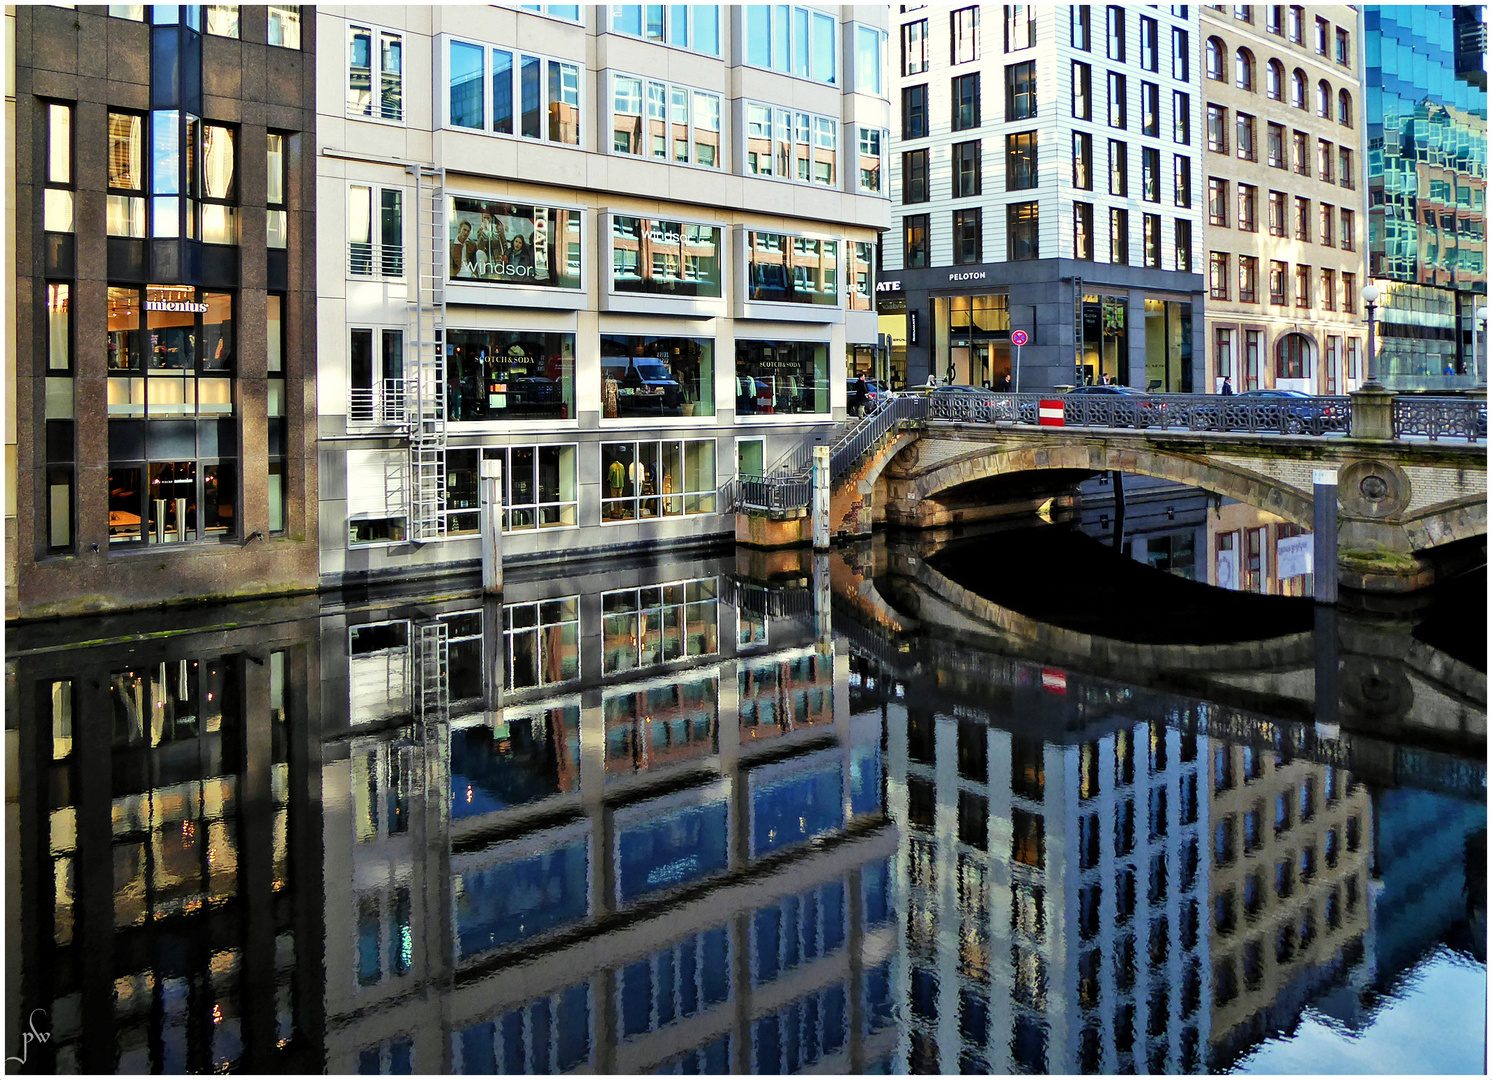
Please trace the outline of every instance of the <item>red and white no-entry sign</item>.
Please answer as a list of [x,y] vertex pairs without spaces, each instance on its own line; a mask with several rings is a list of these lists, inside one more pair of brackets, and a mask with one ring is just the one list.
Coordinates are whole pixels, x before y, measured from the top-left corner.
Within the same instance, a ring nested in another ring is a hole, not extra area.
[[1067,694],[1067,681],[1065,671],[1056,668],[1043,667],[1041,674],[1043,690],[1056,694]]
[[1029,339],[1027,333],[1023,330],[1014,330],[1011,335],[1011,343],[1016,346],[1022,346],[1027,343]]
[[1039,426],[1064,426],[1064,402],[1060,399],[1043,399],[1039,401],[1038,420]]

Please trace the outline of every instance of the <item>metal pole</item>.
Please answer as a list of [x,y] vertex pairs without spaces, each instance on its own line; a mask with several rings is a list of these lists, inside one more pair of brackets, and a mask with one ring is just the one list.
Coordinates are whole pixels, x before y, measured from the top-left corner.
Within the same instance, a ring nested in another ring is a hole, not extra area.
[[1020,392],[1019,374],[1020,370],[1020,365],[1021,345],[1016,345],[1015,375],[1013,390],[1016,394]]
[[832,596],[829,552],[817,551],[813,555],[812,577],[814,590],[815,635],[818,641],[825,643],[832,642]]
[[483,590],[487,594],[500,594],[503,590],[502,545],[502,459],[484,457],[479,464],[480,506]]
[[1374,314],[1376,305],[1372,302],[1366,302],[1368,320],[1367,354],[1366,363],[1367,368],[1364,388],[1381,389],[1377,379],[1377,374],[1375,358],[1375,327]]
[[1116,521],[1112,542],[1112,549],[1117,552],[1122,551],[1126,506],[1123,487],[1122,472],[1111,470],[1114,490]]
[[1336,469],[1315,469],[1313,473],[1313,557],[1314,599],[1318,604],[1333,605],[1338,601],[1338,475]]
[[813,446],[812,483],[812,542],[815,550],[826,550],[830,543],[830,447],[823,444]]

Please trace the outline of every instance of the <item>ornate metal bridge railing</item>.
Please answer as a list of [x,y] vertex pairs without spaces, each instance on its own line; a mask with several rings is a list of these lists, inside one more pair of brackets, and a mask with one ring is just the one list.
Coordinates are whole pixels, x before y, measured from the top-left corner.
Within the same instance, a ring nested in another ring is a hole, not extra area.
[[1435,440],[1445,437],[1463,439],[1474,442],[1487,436],[1487,402],[1463,398],[1439,398],[1402,395],[1395,398],[1393,404],[1393,428],[1395,436],[1420,435]]

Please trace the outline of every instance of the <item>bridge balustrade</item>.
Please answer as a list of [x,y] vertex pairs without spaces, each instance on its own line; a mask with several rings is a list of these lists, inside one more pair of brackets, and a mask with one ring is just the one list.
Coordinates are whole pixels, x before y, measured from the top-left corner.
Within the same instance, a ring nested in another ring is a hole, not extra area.
[[1487,411],[1485,402],[1462,398],[1442,398],[1399,396],[1393,402],[1393,423],[1395,436],[1420,435],[1435,441],[1443,437],[1464,439],[1473,442],[1487,437]]

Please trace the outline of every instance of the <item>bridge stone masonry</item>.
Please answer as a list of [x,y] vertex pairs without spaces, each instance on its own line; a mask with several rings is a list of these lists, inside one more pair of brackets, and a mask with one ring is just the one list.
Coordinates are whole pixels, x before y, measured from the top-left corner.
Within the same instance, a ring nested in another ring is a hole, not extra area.
[[[1034,395],[937,395],[933,398],[983,397],[974,407],[928,403],[928,395],[892,402],[899,414],[861,422],[839,439],[829,506],[830,533],[840,539],[866,536],[881,524],[927,529],[1034,511],[1048,500],[1073,501],[1079,482],[1104,472],[1139,474],[1187,485],[1264,509],[1309,531],[1313,526],[1313,478],[1317,470],[1336,470],[1339,583],[1369,593],[1406,593],[1433,584],[1437,564],[1468,547],[1450,548],[1457,542],[1487,537],[1486,446],[1462,439],[1365,438],[1331,433],[1332,420],[1322,422],[1320,435],[1221,430],[1219,398],[1207,398],[1212,414],[1193,406],[1187,415],[1192,431],[1162,426],[1183,412],[1171,401],[1155,408],[1173,412],[1098,417],[1130,427],[1036,427]],[[808,518],[778,517],[769,533],[760,516],[737,527],[739,541],[767,546],[809,542]],[[1306,422],[1330,415],[1323,406],[1304,406]],[[1287,417],[1277,408],[1270,422],[1285,430]],[[1358,430],[1380,432],[1381,425],[1359,422]],[[1485,412],[1471,415],[1485,433]],[[1348,426],[1345,406],[1337,432]]]

